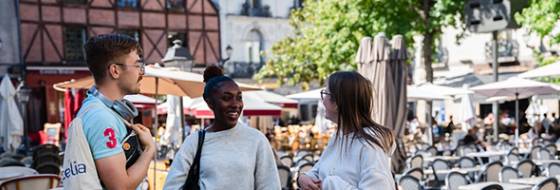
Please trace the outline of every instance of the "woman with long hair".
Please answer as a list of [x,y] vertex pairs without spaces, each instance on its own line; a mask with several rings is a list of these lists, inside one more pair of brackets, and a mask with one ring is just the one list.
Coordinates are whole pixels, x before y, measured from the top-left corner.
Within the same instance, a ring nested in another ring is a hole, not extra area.
[[394,138],[391,130],[374,122],[371,117],[372,113],[372,91],[371,82],[356,72],[337,72],[329,76],[327,86],[321,93],[321,97],[326,110],[326,118],[337,124],[337,131],[330,140],[319,160],[310,171],[304,174],[300,174],[297,180],[299,186],[305,190],[334,189],[396,189],[390,166],[390,156],[394,149]]
[[[242,124],[238,121],[243,109],[242,93],[238,85],[230,77],[223,76],[223,72],[218,66],[208,66],[204,73],[205,88],[203,98],[214,114],[214,121],[204,129],[205,133],[194,134],[187,137],[175,157],[165,183],[164,189],[189,189],[184,186],[192,166],[195,161],[198,147],[201,147],[198,168],[199,172],[198,179],[198,188],[191,189],[214,189],[245,190],[250,189],[263,190],[280,189],[280,181],[271,146],[265,136],[258,130]],[[202,146],[198,146],[200,135],[202,140]]]

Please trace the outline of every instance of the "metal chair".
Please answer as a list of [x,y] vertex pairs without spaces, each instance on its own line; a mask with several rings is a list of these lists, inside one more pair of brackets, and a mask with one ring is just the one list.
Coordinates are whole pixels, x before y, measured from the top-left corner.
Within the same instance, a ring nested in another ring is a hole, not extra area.
[[555,144],[547,144],[544,148],[551,152],[553,154],[551,155],[556,155],[557,153],[557,148]]
[[310,162],[308,163],[303,164],[299,167],[298,172],[299,173],[305,173],[313,168],[314,164]]
[[424,160],[422,155],[420,154],[418,154],[410,158],[408,162],[407,162],[409,166],[409,168],[423,168],[423,160]]
[[539,169],[537,168],[536,164],[531,160],[527,159],[522,161],[517,164],[517,167],[522,178],[526,178],[530,177],[534,174],[539,173],[535,171]]
[[436,147],[432,146],[431,146],[427,148],[426,147],[426,152],[429,152],[432,156],[436,156],[438,151]]
[[534,186],[532,189],[533,190],[557,190],[558,188],[558,180],[554,177],[550,177],[548,178]]
[[290,167],[292,166],[294,161],[293,160],[291,156],[287,155],[280,157],[280,160],[284,166]]
[[292,178],[290,170],[290,168],[286,166],[280,165],[277,166],[277,167],[281,183],[281,186],[283,190],[293,189],[291,187],[292,182]]
[[437,174],[436,171],[439,170],[443,170],[450,169],[450,167],[447,161],[440,159],[435,159],[431,164],[431,168],[432,168],[435,179],[438,184],[443,184],[444,180],[445,180],[446,174]]
[[402,176],[399,181],[399,185],[402,189],[409,190],[423,190],[423,188],[419,181],[416,177],[405,175],[406,176]]
[[470,157],[466,157],[464,156],[460,158],[457,163],[460,168],[472,168],[476,166],[477,165],[477,161],[474,159]]
[[517,169],[514,168],[509,166],[504,166],[506,167],[503,167],[500,173],[499,180],[500,178],[500,182],[509,183],[510,179],[514,179],[519,178],[519,174]]
[[482,188],[481,190],[504,190],[504,189],[501,185],[497,184],[492,184],[488,185]]
[[554,155],[548,150],[544,148],[541,148],[538,153],[539,156],[538,156],[540,160],[554,160]]
[[516,163],[520,163],[518,162],[522,159],[521,158],[518,154],[511,151],[507,154],[506,159],[507,163],[511,164]]
[[417,178],[419,181],[423,181],[424,179],[424,174],[423,169],[419,168],[413,168],[409,170],[404,173],[404,175],[412,176]]
[[538,160],[539,158],[539,153],[542,148],[540,145],[536,145],[531,148],[530,155],[529,153],[526,157],[528,160],[529,158],[532,159]]
[[547,175],[548,177],[552,177],[559,176],[560,174],[560,163],[550,163],[547,168]]
[[0,189],[5,190],[27,190],[32,189],[36,190],[45,189],[51,189],[56,187],[59,185],[60,179],[58,175],[52,174],[40,174],[36,175],[26,176],[14,178],[5,181],[0,185]]
[[478,176],[476,179],[477,182],[487,181],[490,182],[498,182],[499,180],[499,174],[503,167],[503,165],[501,161],[495,161],[485,165],[481,171],[482,171]]
[[470,182],[467,176],[466,175],[456,171],[453,171],[448,174],[445,179],[445,185],[447,188],[447,190],[458,190],[459,185],[460,186],[469,184]]

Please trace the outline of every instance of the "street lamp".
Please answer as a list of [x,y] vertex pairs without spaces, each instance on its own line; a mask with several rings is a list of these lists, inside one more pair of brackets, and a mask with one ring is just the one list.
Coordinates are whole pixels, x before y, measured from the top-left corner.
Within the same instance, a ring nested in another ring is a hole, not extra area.
[[194,60],[193,57],[188,50],[188,49],[182,46],[182,41],[180,40],[174,40],[173,43],[174,45],[168,49],[162,61],[166,68],[167,67],[173,67],[178,68],[183,71],[187,71],[191,72],[192,70]]
[[229,45],[228,45],[225,50],[226,54],[226,58],[224,59],[220,59],[219,62],[219,66],[228,72],[225,72],[229,75],[234,72],[234,68],[230,68],[233,66],[229,65],[228,64],[228,68],[226,68],[226,65],[230,59],[233,51],[233,48]]
[[29,102],[31,91],[31,89],[25,85],[25,81],[22,79],[18,87],[17,94],[17,98],[21,105],[20,110],[23,120],[23,133],[25,149],[28,149],[29,145],[28,135],[27,116],[27,103]]

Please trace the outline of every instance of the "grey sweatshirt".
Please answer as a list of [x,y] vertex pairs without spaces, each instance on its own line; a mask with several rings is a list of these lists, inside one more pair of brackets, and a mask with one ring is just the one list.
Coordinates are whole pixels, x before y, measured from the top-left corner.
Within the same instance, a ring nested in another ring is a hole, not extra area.
[[[253,128],[239,124],[232,129],[216,132],[207,132],[205,138],[201,154],[200,167],[200,177],[199,186],[203,189],[209,189],[248,190],[252,189],[261,190],[266,190],[281,189],[277,168],[270,144],[261,132]],[[198,133],[193,133],[193,135],[188,136],[175,157],[165,183],[164,190],[172,190],[181,189],[186,180],[191,165],[195,157],[198,140]]]

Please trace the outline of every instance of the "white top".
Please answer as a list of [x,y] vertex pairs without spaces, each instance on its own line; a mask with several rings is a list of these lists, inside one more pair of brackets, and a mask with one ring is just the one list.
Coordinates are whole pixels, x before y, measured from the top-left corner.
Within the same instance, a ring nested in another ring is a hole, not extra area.
[[[227,130],[216,132],[207,132],[205,136],[204,142],[201,154],[200,167],[200,176],[199,187],[202,189],[213,189],[246,190],[250,189],[265,190],[281,189],[279,176],[270,144],[262,133],[253,128],[238,124],[237,126]],[[193,135],[188,136],[176,155],[169,172],[164,187],[165,190],[174,190],[181,189],[185,182],[191,165],[195,157],[198,140],[198,133],[193,133]]]
[[336,133],[330,139],[326,148],[322,154],[319,160],[309,172],[304,174],[322,180],[322,190],[339,189],[357,189],[361,190],[370,189],[381,189],[388,190],[395,189],[395,182],[391,172],[390,155],[385,153],[381,148],[376,145],[371,146],[361,139],[356,139],[352,141],[351,134],[342,136],[335,141]]

